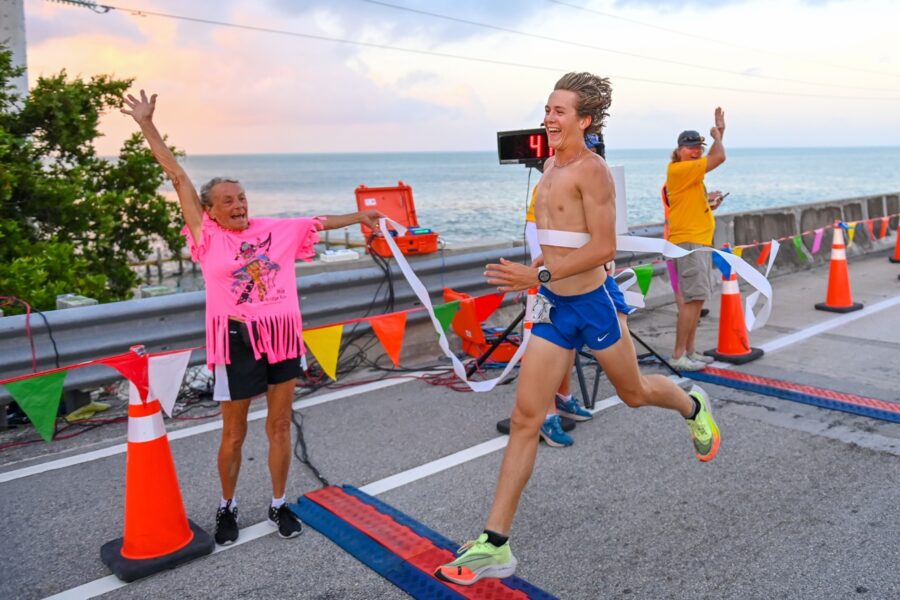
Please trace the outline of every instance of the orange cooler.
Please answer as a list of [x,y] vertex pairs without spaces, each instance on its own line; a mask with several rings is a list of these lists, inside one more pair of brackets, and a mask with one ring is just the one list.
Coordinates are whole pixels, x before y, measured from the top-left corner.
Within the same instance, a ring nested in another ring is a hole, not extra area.
[[[406,235],[394,235],[394,241],[404,255],[426,254],[438,251],[438,233],[419,227],[414,204],[412,188],[399,181],[397,186],[385,187],[368,187],[361,184],[355,191],[358,210],[379,210],[382,214],[399,223],[409,230]],[[382,234],[378,233],[371,243],[372,250],[381,257],[391,257],[391,251]],[[372,229],[361,223],[361,230],[367,241],[372,234]],[[394,229],[390,228],[393,233],[397,233]]]

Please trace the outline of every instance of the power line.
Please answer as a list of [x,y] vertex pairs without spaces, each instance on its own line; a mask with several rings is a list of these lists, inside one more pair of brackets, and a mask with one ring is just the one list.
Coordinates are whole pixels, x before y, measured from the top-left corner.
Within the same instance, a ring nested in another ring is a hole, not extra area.
[[900,74],[842,65],[787,55],[767,49],[754,47],[717,39],[670,28],[594,9],[560,0],[546,0],[549,2],[605,17],[631,23],[658,30],[725,46],[756,52],[765,53],[782,58],[787,58],[830,67],[866,73],[900,78]]
[[[693,63],[651,56],[574,41],[471,20],[456,17],[376,0],[358,0],[366,3],[402,11],[431,17],[535,39],[546,41],[649,61],[686,67],[744,77],[750,77],[775,81],[832,88],[846,89],[845,85],[788,78],[743,72]],[[868,88],[853,86],[859,90],[897,93],[899,89]]]
[[[500,60],[468,56],[411,48],[406,48],[384,44],[290,31],[266,27],[247,25],[222,21],[112,5],[103,5],[76,0],[46,0],[48,1],[90,8],[96,12],[106,13],[112,10],[129,12],[136,16],[150,16],[257,32],[378,49],[401,52],[423,56],[429,56],[510,67],[559,73],[566,69]],[[789,92],[781,92],[687,83],[609,74],[608,78],[628,81],[700,89],[735,92],[746,94],[842,100],[881,100],[900,101],[900,97],[843,96]]]

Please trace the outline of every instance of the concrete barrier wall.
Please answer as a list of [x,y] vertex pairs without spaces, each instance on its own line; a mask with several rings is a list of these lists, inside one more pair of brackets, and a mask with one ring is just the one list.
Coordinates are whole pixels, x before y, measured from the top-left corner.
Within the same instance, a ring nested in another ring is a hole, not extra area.
[[[849,222],[900,214],[900,194],[894,193],[837,200],[727,214],[717,215],[716,247],[726,243],[737,245],[750,244],[793,235],[823,227],[830,227],[836,219]],[[792,247],[783,247],[775,263],[776,272],[788,272],[828,262],[830,257],[831,235],[830,230],[822,241],[822,249],[809,260],[801,261]],[[853,246],[848,249],[848,257],[891,248],[896,240],[891,235],[882,240],[872,240],[865,229],[860,228],[855,235]],[[752,263],[759,256],[760,248],[745,249],[744,257]],[[807,252],[811,253],[814,236],[804,236],[802,239]],[[890,220],[889,231],[896,231],[899,220],[895,217]],[[880,223],[874,227],[876,236],[880,233]]]

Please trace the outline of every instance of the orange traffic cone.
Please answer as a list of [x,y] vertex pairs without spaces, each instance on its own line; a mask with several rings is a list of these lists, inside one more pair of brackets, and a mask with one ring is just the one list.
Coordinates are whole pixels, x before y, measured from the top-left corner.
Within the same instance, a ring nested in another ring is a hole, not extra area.
[[[889,257],[890,262],[895,263],[900,263],[900,224],[898,224],[897,233],[897,241],[895,246],[894,255],[891,257]],[[900,278],[900,276],[897,277]]]
[[183,504],[162,416],[160,402],[156,399],[141,400],[137,387],[131,382],[129,392],[128,446],[126,472],[126,495],[124,537],[105,543],[101,549],[101,559],[119,579],[129,582],[213,552],[215,542],[203,529],[187,519]]
[[763,356],[764,350],[750,346],[736,273],[732,272],[728,278],[723,273],[719,323],[719,329],[718,344],[716,350],[709,350],[703,353],[718,360],[735,364],[743,364]]
[[846,255],[846,248],[844,244],[844,237],[839,222],[835,222],[833,233],[833,238],[830,263],[830,268],[827,295],[825,303],[816,303],[815,308],[819,310],[843,313],[851,312],[863,308],[863,304],[852,302],[849,274]]

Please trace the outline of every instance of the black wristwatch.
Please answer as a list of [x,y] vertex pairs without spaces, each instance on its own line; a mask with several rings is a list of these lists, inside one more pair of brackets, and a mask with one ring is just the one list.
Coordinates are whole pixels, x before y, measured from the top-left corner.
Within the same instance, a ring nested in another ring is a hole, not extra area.
[[551,273],[547,267],[543,266],[538,268],[538,279],[540,283],[545,284],[550,282],[552,278]]

